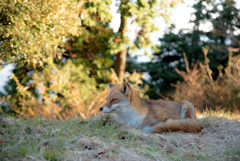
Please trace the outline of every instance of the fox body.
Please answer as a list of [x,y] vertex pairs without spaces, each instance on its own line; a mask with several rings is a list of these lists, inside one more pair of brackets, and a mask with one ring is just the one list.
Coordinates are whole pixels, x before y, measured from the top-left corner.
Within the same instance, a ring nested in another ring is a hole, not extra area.
[[196,132],[200,132],[202,128],[199,123],[196,116],[195,111],[193,104],[186,100],[180,103],[164,100],[145,100],[138,96],[136,92],[132,89],[128,83],[124,82],[120,85],[108,84],[109,90],[106,103],[99,109],[104,113],[115,113],[118,122],[122,124],[128,124],[131,126],[141,128],[145,132],[152,133],[168,131],[173,131]]

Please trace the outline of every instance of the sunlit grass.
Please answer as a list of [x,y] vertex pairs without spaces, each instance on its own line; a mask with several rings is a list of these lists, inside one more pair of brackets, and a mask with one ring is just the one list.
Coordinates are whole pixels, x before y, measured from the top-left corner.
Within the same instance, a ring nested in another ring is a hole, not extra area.
[[209,110],[208,108],[202,112],[198,111],[196,113],[198,119],[199,119],[209,116],[218,118],[222,118],[234,121],[236,121],[240,122],[240,114],[232,112],[229,109],[227,112],[223,110],[215,110],[215,111],[210,108]]

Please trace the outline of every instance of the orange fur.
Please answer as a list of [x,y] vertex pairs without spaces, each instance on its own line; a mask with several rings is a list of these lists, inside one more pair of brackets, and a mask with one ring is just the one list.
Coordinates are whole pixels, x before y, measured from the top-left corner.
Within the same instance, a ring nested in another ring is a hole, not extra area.
[[165,122],[163,123],[159,123],[155,125],[153,125],[153,131],[151,131],[155,133],[171,131],[172,132],[180,131],[187,132],[201,132],[202,129],[198,121],[194,119],[188,118],[184,119],[182,119],[176,120],[169,119]]

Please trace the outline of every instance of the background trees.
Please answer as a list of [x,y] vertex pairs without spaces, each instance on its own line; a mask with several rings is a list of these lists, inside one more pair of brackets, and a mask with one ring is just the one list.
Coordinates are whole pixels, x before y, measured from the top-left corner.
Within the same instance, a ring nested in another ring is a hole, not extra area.
[[[148,1],[144,0],[130,1],[132,0],[121,0],[119,7],[119,11],[121,15],[121,21],[117,36],[119,43],[121,43],[120,48],[114,49],[116,50],[111,52],[117,52],[116,59],[114,68],[121,81],[123,80],[123,76],[125,68],[126,59],[127,51],[127,44],[129,47],[128,51],[135,50],[141,48],[153,48],[153,44],[150,38],[149,33],[159,30],[154,20],[158,17],[162,17],[168,20],[169,18],[169,9],[175,6],[180,1],[172,1],[168,2],[155,0]],[[129,21],[136,26],[136,38],[134,42],[131,41],[127,38],[128,22]]]
[[[81,12],[81,18],[84,31],[82,35],[78,37],[74,37],[70,43],[72,43],[67,47],[68,52],[83,56],[84,55],[88,54],[87,58],[88,57],[96,57],[97,55],[106,58],[114,58],[114,67],[115,71],[118,76],[120,81],[123,81],[127,53],[132,53],[130,52],[136,51],[140,48],[153,48],[154,46],[150,38],[149,33],[156,31],[159,29],[155,21],[157,17],[162,17],[166,20],[168,20],[170,15],[170,9],[177,5],[178,1],[171,1],[169,2],[154,0],[149,1],[145,0],[139,0],[135,1],[127,0],[116,0],[117,11],[120,15],[120,25],[117,33],[114,33],[110,26],[109,26],[112,16],[109,11],[109,6],[108,6],[111,2],[110,0],[104,1],[97,0],[95,1],[89,1],[85,3]],[[136,36],[134,40],[129,39],[128,34],[129,25],[135,25],[135,31]],[[112,65],[109,60],[105,60],[109,62],[108,64]],[[111,54],[115,56],[111,56]]]
[[[118,78],[117,82],[121,82],[124,77],[126,55],[127,51],[136,50],[141,47],[151,47],[152,43],[149,37],[149,33],[158,30],[154,22],[154,18],[160,16],[167,19],[169,15],[168,9],[176,5],[178,1],[173,1],[169,3],[165,2],[141,0],[135,1],[126,1],[128,0],[117,1],[118,11],[120,14],[120,26],[118,32],[114,33],[109,24],[111,20],[112,16],[109,11],[110,0],[103,1],[99,0],[80,1],[76,0],[44,1],[40,0],[32,2],[25,1],[23,2],[17,1],[11,2],[6,0],[1,2],[1,26],[0,53],[2,65],[14,63],[15,67],[11,79],[5,87],[5,93],[0,93],[2,102],[6,102],[6,106],[2,105],[6,112],[7,107],[22,115],[35,117],[37,113],[48,115],[48,111],[55,111],[54,118],[64,118],[62,114],[67,113],[82,113],[78,110],[80,104],[92,108],[93,104],[89,103],[98,95],[104,94],[106,86],[106,82],[115,81],[114,72],[109,72],[115,60],[115,71]],[[136,38],[133,42],[127,36],[129,21],[136,26]],[[130,79],[134,82],[138,82],[141,77],[135,73],[136,79]],[[61,82],[62,77],[66,79]],[[65,101],[69,99],[71,97],[71,101]],[[78,71],[81,75],[77,76]]]
[[[117,11],[120,16],[120,25],[117,32],[114,32],[110,25],[112,17],[110,10],[111,0],[91,0],[85,1],[73,0],[47,1],[39,0],[32,2],[9,1],[3,0],[0,4],[0,58],[1,67],[12,62],[15,66],[12,78],[5,87],[5,93],[0,93],[0,100],[7,103],[1,107],[6,111],[7,107],[22,115],[31,116],[38,114],[55,111],[54,118],[64,118],[64,112],[70,115],[79,114],[87,118],[107,94],[105,89],[108,82],[120,83],[126,77],[134,84],[134,88],[139,89],[137,85],[144,87],[142,91],[146,90],[151,99],[159,99],[161,94],[167,94],[175,89],[170,84],[186,80],[175,71],[175,67],[181,71],[186,69],[185,61],[182,54],[185,52],[191,70],[194,63],[203,62],[208,65],[212,78],[217,80],[221,69],[228,66],[230,61],[229,50],[234,55],[239,54],[239,15],[239,10],[236,6],[236,2],[232,0],[216,1],[198,0],[193,7],[195,11],[192,21],[195,27],[191,30],[182,30],[175,34],[174,24],[168,29],[163,37],[159,39],[161,46],[154,47],[149,34],[159,29],[155,22],[161,18],[168,22],[172,9],[181,1],[137,0],[116,0]],[[149,48],[156,49],[152,61],[145,63],[138,63],[129,55],[144,47],[146,55]],[[202,23],[208,23],[210,27],[207,31],[201,29]],[[149,74],[149,79],[143,80],[141,74],[134,71]],[[202,51],[203,47],[208,47],[208,54],[204,55]],[[134,38],[129,37],[130,32],[136,33]],[[134,31],[129,31],[129,26],[134,26]],[[39,108],[38,113],[31,113]],[[129,60],[125,71],[126,60]],[[237,48],[234,51],[229,47]],[[146,83],[142,86],[142,80]],[[62,110],[56,112],[57,108]],[[149,89],[145,85],[150,85]],[[175,93],[181,95],[179,91]],[[83,111],[87,111],[84,115]]]
[[[163,37],[158,40],[162,43],[159,47],[160,52],[154,52],[154,59],[147,63],[143,63],[139,66],[133,68],[138,68],[138,72],[148,72],[151,78],[145,82],[150,86],[150,90],[148,91],[148,95],[153,98],[159,98],[159,93],[165,94],[174,89],[171,85],[176,83],[178,81],[183,81],[182,77],[175,71],[175,68],[182,70],[186,69],[183,53],[184,51],[185,53],[191,69],[195,63],[204,62],[208,58],[207,62],[212,72],[213,79],[216,79],[219,74],[218,66],[226,67],[228,65],[229,53],[229,47],[239,48],[240,46],[239,42],[240,38],[239,32],[240,28],[239,22],[240,22],[239,8],[236,7],[236,1],[231,0],[217,1],[210,1],[200,0],[192,7],[196,10],[193,14],[193,20],[191,21],[194,25],[193,30],[182,30],[175,34],[174,32],[175,28],[174,23],[169,29]],[[203,53],[202,47],[209,47],[207,58]],[[210,27],[206,30],[203,30],[202,27],[205,24]],[[237,52],[233,52],[233,56],[240,53],[236,51]]]

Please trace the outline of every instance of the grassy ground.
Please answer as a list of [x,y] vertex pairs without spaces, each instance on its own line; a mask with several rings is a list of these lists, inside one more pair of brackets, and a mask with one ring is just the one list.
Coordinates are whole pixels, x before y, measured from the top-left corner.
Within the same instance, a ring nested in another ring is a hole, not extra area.
[[176,133],[146,134],[137,129],[117,124],[113,117],[107,115],[95,117],[85,120],[78,118],[74,118],[66,121],[60,120],[32,119],[5,117],[0,117],[0,160],[144,160],[233,160],[240,160],[240,128],[239,117],[225,114],[220,117],[217,113],[200,114],[200,121],[203,128],[202,133]]

